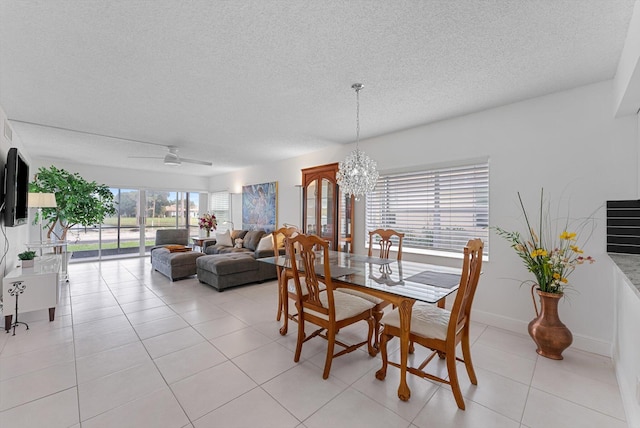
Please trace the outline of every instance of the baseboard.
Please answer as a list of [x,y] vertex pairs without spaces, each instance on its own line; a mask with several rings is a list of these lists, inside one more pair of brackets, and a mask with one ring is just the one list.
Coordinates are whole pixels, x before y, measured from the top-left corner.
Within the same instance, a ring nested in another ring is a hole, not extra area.
[[[472,314],[472,320],[484,324],[521,334],[528,335],[528,322],[521,321],[490,313],[474,310]],[[584,351],[612,358],[612,344],[601,340],[586,336],[580,335],[574,333],[572,347]]]

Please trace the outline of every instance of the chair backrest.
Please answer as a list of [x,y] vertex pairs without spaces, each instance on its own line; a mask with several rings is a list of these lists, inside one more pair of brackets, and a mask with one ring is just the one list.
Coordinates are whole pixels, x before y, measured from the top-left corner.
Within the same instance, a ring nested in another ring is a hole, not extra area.
[[373,239],[375,235],[379,236],[377,243],[379,245],[380,249],[378,257],[381,258],[388,259],[389,257],[390,251],[393,244],[392,238],[397,236],[398,240],[397,261],[402,259],[402,246],[404,234],[391,229],[377,229],[369,232],[369,251],[368,253],[369,257],[373,257]]
[[470,321],[470,313],[473,300],[478,283],[482,265],[483,243],[481,239],[473,239],[468,242],[464,249],[464,254],[463,265],[460,283],[452,309],[448,327],[447,337],[453,337],[462,331],[463,327]]
[[160,229],[156,230],[155,245],[163,245],[170,244],[185,245],[185,246],[189,244],[189,233],[187,229]]
[[298,228],[293,226],[284,226],[272,232],[273,246],[276,256],[280,253],[277,251],[281,248],[285,248],[285,254],[288,255],[288,248],[286,243],[287,239],[292,237],[300,233]]
[[[291,238],[287,239],[290,254],[297,254],[297,257],[291,257],[291,261],[298,302],[301,306],[310,308],[317,312],[323,313],[329,316],[330,319],[335,319],[335,308],[333,298],[333,284],[331,278],[329,255],[329,242],[322,239],[315,235],[309,235],[299,234]],[[320,294],[326,290],[328,305],[324,306],[320,298]],[[323,264],[323,270],[324,278],[318,277],[316,270],[319,266],[319,262]],[[305,294],[302,291],[302,286],[306,287],[307,294],[304,300],[300,298]],[[301,275],[299,271],[302,267],[305,275]],[[321,259],[317,259],[320,254]],[[302,266],[298,266],[299,262]]]

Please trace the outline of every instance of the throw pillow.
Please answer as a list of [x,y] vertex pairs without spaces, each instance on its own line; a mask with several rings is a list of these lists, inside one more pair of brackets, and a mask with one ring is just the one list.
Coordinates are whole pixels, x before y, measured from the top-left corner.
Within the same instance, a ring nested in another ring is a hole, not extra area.
[[218,232],[217,234],[216,232],[216,245],[232,247],[234,245],[232,241],[230,232],[228,231],[227,231],[223,233]]
[[255,251],[261,238],[265,235],[265,230],[254,230],[248,232],[245,236],[243,246],[248,249]]
[[231,232],[231,236],[232,240],[239,239],[243,239],[245,236],[247,232],[246,230],[232,230]]
[[256,251],[258,252],[270,250],[273,250],[273,241],[272,234],[268,234],[263,237],[259,242]]

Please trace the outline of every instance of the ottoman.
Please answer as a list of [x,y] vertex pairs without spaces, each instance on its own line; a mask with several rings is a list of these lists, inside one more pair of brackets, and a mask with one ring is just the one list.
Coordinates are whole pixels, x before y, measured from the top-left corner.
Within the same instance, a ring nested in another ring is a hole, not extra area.
[[275,268],[275,266],[269,266],[265,263],[257,261],[251,253],[241,252],[236,253],[231,253],[211,255],[206,255],[196,260],[197,274],[199,281],[207,284],[213,287],[219,291],[223,291],[225,288],[255,282],[260,282],[270,278],[272,273],[270,268]]
[[183,252],[171,252],[166,248],[157,248],[152,250],[152,265],[154,269],[163,274],[172,280],[183,278],[196,274],[196,260],[204,255],[203,253],[191,251]]

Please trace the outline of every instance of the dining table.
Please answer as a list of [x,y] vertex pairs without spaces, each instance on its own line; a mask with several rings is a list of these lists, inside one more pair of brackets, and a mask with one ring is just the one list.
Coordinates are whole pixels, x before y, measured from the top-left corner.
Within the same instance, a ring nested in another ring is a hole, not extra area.
[[[444,299],[458,289],[462,269],[419,262],[371,257],[344,252],[330,251],[329,256],[332,281],[336,289],[343,288],[353,289],[390,302],[398,309],[400,321],[400,362],[401,372],[398,396],[403,401],[409,400],[411,392],[406,380],[408,355],[410,346],[409,335],[411,324],[412,307],[416,301],[437,304],[444,308]],[[262,262],[274,264],[281,268],[291,268],[291,261],[287,255],[277,255],[273,257],[256,259]],[[320,263],[315,269],[318,276],[323,276],[324,270]],[[375,375],[380,380],[384,379],[384,375],[379,370]],[[315,260],[322,261],[323,257],[320,251]]]

